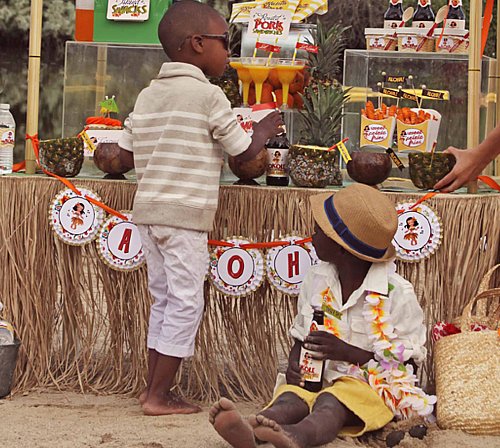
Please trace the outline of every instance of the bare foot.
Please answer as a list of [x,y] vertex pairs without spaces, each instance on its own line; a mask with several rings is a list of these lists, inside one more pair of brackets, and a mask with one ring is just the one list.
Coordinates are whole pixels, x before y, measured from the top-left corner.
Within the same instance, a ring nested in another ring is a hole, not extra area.
[[191,414],[201,412],[201,408],[182,399],[182,398],[171,393],[168,393],[161,397],[156,397],[148,395],[145,401],[142,405],[142,408],[145,415],[152,416],[179,414]]
[[286,432],[280,425],[273,420],[265,417],[262,415],[258,415],[249,417],[249,422],[253,429],[255,436],[261,441],[270,443],[277,448],[303,448],[306,446],[301,444],[291,434]]
[[253,430],[249,423],[245,420],[237,410],[233,402],[225,398],[222,398],[212,406],[209,411],[209,420],[221,437],[229,443],[234,448],[255,448],[256,446]]
[[146,399],[147,399],[148,391],[146,388],[139,396],[138,399],[141,406],[145,403]]

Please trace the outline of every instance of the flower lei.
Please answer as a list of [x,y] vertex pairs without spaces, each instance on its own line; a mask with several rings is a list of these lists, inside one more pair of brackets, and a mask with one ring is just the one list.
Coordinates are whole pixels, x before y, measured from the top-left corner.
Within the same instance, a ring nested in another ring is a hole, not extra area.
[[428,417],[432,412],[437,397],[428,395],[420,388],[415,385],[418,381],[415,375],[411,364],[404,365],[403,359],[404,345],[393,341],[396,337],[391,320],[390,309],[391,299],[387,296],[374,293],[368,293],[363,308],[363,315],[369,326],[370,332],[369,338],[373,343],[373,350],[376,357],[363,366],[351,365],[347,373],[366,382],[374,389],[397,418],[406,419],[419,415]]

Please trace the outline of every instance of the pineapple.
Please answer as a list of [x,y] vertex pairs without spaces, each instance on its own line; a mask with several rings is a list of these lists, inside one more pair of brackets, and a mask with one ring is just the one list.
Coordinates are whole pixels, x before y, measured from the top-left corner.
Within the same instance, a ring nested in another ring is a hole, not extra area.
[[342,185],[342,177],[338,163],[339,157],[337,151],[327,152],[325,150],[339,141],[343,107],[348,99],[348,93],[334,77],[340,70],[339,65],[343,44],[342,34],[347,30],[337,25],[327,28],[323,23],[318,22],[317,29],[313,33],[314,43],[318,48],[318,54],[311,53],[309,57],[309,63],[311,67],[311,77],[302,97],[304,105],[300,112],[301,122],[301,131],[298,145],[291,147],[289,160],[290,170],[290,176],[296,185],[312,187],[323,187],[327,185]]
[[72,138],[62,138],[50,140],[40,141],[39,152],[40,160],[40,164],[43,169],[59,176],[66,177],[74,177],[80,172],[84,159],[84,147],[82,137],[74,137]]
[[455,158],[452,154],[440,153],[409,153],[409,167],[410,177],[413,183],[417,188],[424,189],[432,189],[435,184],[452,170],[456,162]]

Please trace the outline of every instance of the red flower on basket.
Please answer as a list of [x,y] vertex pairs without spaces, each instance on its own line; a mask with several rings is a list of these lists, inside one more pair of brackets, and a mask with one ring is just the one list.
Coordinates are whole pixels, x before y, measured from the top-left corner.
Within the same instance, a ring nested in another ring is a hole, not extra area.
[[[455,334],[461,333],[461,329],[455,325],[450,323],[444,322],[439,322],[434,325],[432,332],[432,339],[434,343],[443,337]],[[475,323],[471,325],[471,331],[482,331],[487,329],[487,327],[480,324]]]

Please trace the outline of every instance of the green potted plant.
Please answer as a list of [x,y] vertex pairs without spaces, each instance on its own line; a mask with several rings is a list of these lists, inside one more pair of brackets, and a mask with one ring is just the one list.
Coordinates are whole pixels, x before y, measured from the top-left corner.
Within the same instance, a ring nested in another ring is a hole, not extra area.
[[342,177],[339,167],[339,158],[338,151],[328,151],[329,148],[340,140],[341,121],[343,116],[343,108],[350,95],[334,77],[338,73],[340,57],[344,45],[343,40],[343,33],[348,29],[335,25],[329,28],[319,21],[316,30],[312,32],[314,45],[318,47],[318,54],[310,53],[309,62],[311,69],[311,77],[302,97],[304,105],[300,113],[300,119],[301,131],[298,143],[291,147],[289,155],[289,167],[290,177],[296,186],[321,188],[330,185],[342,186]]

